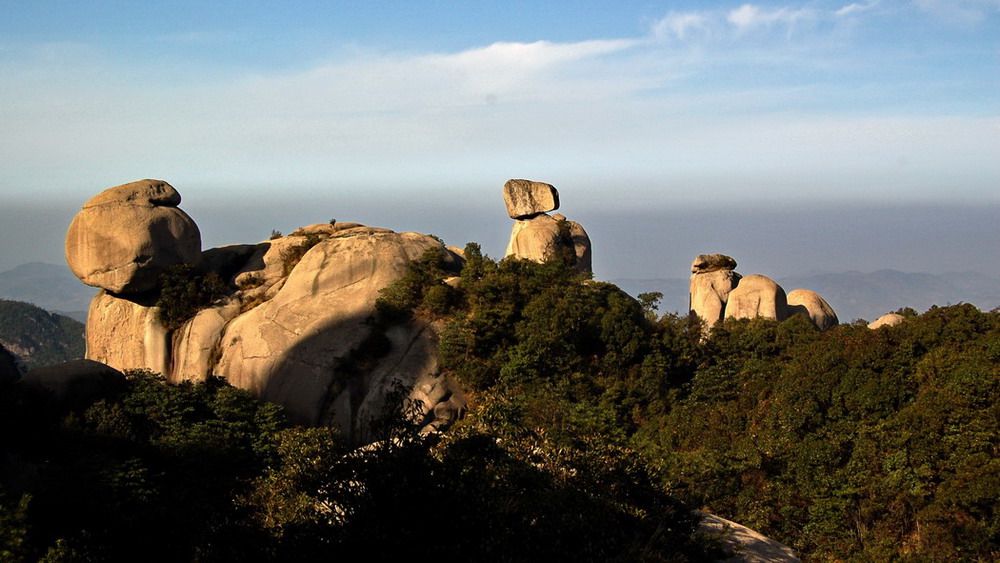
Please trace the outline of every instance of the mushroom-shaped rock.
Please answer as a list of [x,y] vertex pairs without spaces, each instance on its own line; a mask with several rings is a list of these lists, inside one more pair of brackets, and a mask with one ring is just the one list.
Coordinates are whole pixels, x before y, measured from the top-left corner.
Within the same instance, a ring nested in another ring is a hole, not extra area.
[[880,317],[868,325],[868,329],[877,329],[883,327],[889,327],[898,325],[904,322],[905,318],[901,315],[896,313],[890,313]]
[[819,330],[825,331],[839,324],[838,317],[830,305],[819,295],[812,291],[803,289],[797,289],[787,293],[788,317],[796,314],[808,317]]
[[739,283],[741,276],[733,270],[736,266],[736,261],[730,257],[720,254],[707,255],[703,254],[695,258],[692,264],[692,273],[689,286],[690,298],[690,313],[698,316],[704,321],[706,334],[718,321],[722,320],[729,294]]
[[170,266],[181,263],[197,263],[200,258],[201,248],[200,232],[192,219],[177,207],[181,199],[179,193],[165,181],[147,179],[107,189],[89,200],[73,219],[67,232],[65,248],[68,265],[75,275],[85,284],[102,288],[114,293],[139,293],[155,289],[162,272]]
[[546,213],[558,209],[559,205],[559,195],[555,187],[550,184],[521,179],[511,179],[506,182],[503,189],[504,197],[508,214],[513,219],[526,219],[542,213]]
[[543,262],[564,250],[571,253],[576,266],[581,271],[591,271],[591,248],[589,236],[580,224],[567,220],[559,214],[555,217],[543,213],[529,219],[516,221],[513,227],[509,243],[505,255],[539,262]]
[[787,298],[785,292],[778,284],[768,277],[760,275],[750,275],[739,280],[738,284],[729,294],[725,309],[724,318],[750,318],[761,317],[775,319],[780,321],[785,319],[787,314]]

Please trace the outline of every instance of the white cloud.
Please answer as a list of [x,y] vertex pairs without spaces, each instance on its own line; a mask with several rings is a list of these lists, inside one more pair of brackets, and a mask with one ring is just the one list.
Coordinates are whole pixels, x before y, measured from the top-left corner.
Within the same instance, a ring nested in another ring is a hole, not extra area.
[[745,4],[727,14],[728,22],[740,29],[747,29],[759,27],[768,27],[779,24],[791,26],[801,21],[812,18],[815,14],[809,9],[793,9],[785,7],[774,9],[766,9],[750,4]]
[[834,14],[841,17],[860,14],[868,11],[874,8],[879,4],[878,0],[870,0],[862,3],[852,3],[844,6],[835,11]]
[[686,39],[693,32],[699,32],[704,33],[708,31],[710,15],[706,14],[691,12],[679,13],[671,12],[654,23],[651,29],[653,36],[659,39],[674,38],[682,40]]

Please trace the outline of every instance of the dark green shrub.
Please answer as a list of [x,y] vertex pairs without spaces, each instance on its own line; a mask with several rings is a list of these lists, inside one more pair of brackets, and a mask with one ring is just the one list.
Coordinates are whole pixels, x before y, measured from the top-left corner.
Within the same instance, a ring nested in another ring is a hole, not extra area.
[[215,272],[203,273],[191,264],[180,264],[168,268],[161,277],[161,290],[155,305],[158,309],[157,318],[168,330],[175,330],[199,311],[226,295],[227,291],[226,285]]

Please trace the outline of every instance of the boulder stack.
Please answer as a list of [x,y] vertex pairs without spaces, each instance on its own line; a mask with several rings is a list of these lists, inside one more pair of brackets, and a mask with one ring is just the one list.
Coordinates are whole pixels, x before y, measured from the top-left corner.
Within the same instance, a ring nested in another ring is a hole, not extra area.
[[179,193],[165,181],[147,179],[110,188],[90,199],[72,221],[67,232],[65,248],[68,266],[83,283],[117,294],[141,293],[155,289],[161,274],[168,267],[182,263],[195,263],[200,259],[201,247],[200,232],[192,219],[177,207],[181,200]]
[[[99,278],[113,260],[128,262],[126,252],[101,259],[102,237],[148,242],[131,242],[132,253],[160,257],[113,281],[99,279],[101,290],[92,301],[87,321],[87,357],[120,370],[144,368],[163,374],[169,382],[200,381],[215,375],[262,398],[283,405],[290,418],[297,423],[336,426],[347,439],[360,444],[372,440],[370,422],[382,412],[386,398],[393,397],[399,385],[413,388],[409,398],[420,403],[417,415],[429,429],[445,426],[462,414],[465,403],[461,388],[438,370],[436,347],[439,326],[417,319],[386,327],[376,322],[375,302],[380,290],[407,273],[411,262],[429,251],[437,251],[458,272],[462,258],[429,234],[403,233],[346,222],[310,225],[283,237],[189,253],[198,231],[175,206],[180,197],[164,182],[144,181],[117,187],[92,199],[70,227],[68,258],[78,263],[87,250],[91,264],[82,279]],[[179,260],[199,264],[200,275],[217,275],[225,287],[224,294],[176,326],[167,326],[161,321],[156,284],[136,285],[156,265]],[[99,214],[131,216],[136,223],[129,229],[99,230]],[[157,232],[161,214],[184,228]],[[147,288],[145,293],[127,293],[136,288]]]
[[561,214],[550,215],[546,213],[559,207],[558,191],[550,184],[512,178],[505,183],[503,192],[508,214],[515,221],[505,255],[540,262],[561,254],[579,270],[585,272],[592,272],[591,242],[584,228],[577,222],[569,221]]

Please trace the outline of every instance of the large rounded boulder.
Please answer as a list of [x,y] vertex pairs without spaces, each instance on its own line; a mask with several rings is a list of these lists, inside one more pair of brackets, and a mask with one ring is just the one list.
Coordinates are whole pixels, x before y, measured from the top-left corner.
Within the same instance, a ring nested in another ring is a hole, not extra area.
[[181,263],[196,263],[201,257],[201,243],[200,232],[192,219],[177,207],[181,200],[179,193],[165,181],[147,179],[110,188],[90,199],[72,221],[67,232],[65,249],[68,266],[83,283],[118,294],[145,292],[156,288],[161,274],[166,268]]
[[569,258],[579,271],[590,272],[592,265],[592,253],[590,237],[579,223],[567,220],[560,213],[553,216],[543,213],[530,218],[515,221],[504,257],[512,257],[540,262],[544,262],[562,252],[566,252]]
[[753,318],[760,317],[774,319],[781,321],[787,317],[787,297],[785,291],[778,284],[768,277],[760,275],[751,275],[740,279],[738,285],[729,294],[725,309],[724,318]]
[[787,293],[788,316],[799,315],[806,316],[821,331],[827,330],[839,324],[839,320],[833,309],[826,300],[813,291],[802,289],[797,289]]

